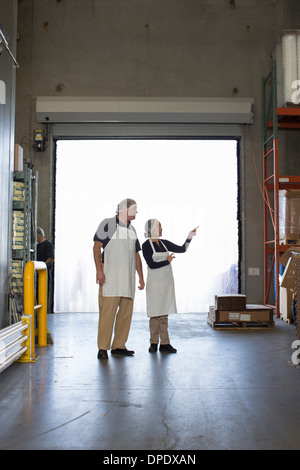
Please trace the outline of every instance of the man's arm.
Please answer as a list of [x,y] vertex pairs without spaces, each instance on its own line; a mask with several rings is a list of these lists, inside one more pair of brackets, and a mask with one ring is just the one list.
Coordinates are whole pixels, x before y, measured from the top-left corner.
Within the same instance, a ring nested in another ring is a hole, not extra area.
[[138,252],[136,252],[136,269],[139,276],[139,290],[143,290],[145,286],[143,274],[142,264],[140,256]]
[[105,275],[103,271],[103,269],[101,257],[101,250],[103,245],[100,241],[95,241],[94,244],[93,250],[94,258],[96,269],[96,283],[102,285],[105,283]]

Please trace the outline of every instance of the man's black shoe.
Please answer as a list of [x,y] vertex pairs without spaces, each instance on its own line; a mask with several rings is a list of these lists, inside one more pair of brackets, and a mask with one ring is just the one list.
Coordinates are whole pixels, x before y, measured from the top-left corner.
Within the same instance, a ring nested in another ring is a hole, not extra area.
[[125,349],[116,348],[116,349],[111,350],[111,354],[114,355],[126,356],[130,356],[134,355],[134,351]]
[[108,355],[106,350],[101,350],[101,348],[98,352],[98,359],[108,359]]
[[160,345],[159,351],[160,350],[162,352],[175,353],[178,351],[169,344],[165,344],[167,345]]

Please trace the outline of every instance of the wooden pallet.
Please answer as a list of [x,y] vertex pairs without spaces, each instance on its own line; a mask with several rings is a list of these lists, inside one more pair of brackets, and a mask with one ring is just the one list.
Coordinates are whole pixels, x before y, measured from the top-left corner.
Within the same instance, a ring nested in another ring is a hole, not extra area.
[[251,329],[251,330],[258,329],[265,329],[269,330],[274,328],[275,327],[275,323],[274,321],[252,322],[246,321],[218,322],[214,321],[208,314],[207,323],[214,329],[236,329],[240,330]]

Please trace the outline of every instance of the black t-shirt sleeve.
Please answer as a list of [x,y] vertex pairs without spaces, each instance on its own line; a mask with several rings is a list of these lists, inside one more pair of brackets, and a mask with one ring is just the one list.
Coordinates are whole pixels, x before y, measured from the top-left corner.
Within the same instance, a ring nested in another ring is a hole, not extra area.
[[137,252],[141,251],[141,247],[138,238],[136,241],[136,252]]
[[116,218],[114,217],[112,218],[107,218],[102,221],[99,225],[93,239],[95,241],[101,242],[104,248],[106,246],[113,236],[115,232],[117,227]]

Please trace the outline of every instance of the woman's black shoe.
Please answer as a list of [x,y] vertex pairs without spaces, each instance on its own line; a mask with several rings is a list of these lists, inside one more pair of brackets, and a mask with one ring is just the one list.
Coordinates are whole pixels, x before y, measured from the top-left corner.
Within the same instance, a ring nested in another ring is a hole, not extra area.
[[149,352],[152,353],[158,352],[157,351],[157,344],[151,344],[149,348]]
[[101,348],[98,352],[98,359],[108,359],[108,355],[106,350],[101,350]]

